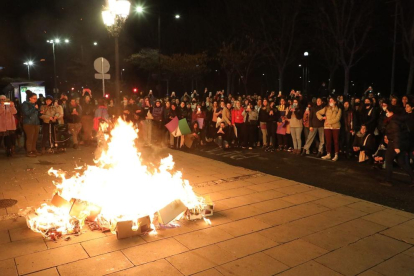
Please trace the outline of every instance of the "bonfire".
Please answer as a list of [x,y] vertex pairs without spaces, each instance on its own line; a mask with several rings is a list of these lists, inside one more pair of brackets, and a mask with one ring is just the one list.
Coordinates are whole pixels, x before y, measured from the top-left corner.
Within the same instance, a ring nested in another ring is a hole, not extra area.
[[174,163],[171,155],[160,161],[159,167],[150,168],[142,164],[141,155],[136,146],[138,131],[132,124],[119,119],[109,134],[102,134],[103,142],[100,146],[100,156],[94,161],[95,165],[78,168],[77,172],[70,175],[66,172],[51,168],[48,172],[58,178],[54,183],[56,188],[50,203],[43,204],[38,208],[28,208],[20,213],[26,217],[28,226],[33,231],[41,233],[46,238],[55,239],[68,234],[78,234],[86,224],[95,229],[106,230],[118,235],[118,238],[154,231],[161,226],[172,223],[179,218],[184,216],[190,219],[204,219],[209,222],[205,217],[212,215],[213,205],[210,201],[196,195],[188,181],[184,180],[180,171],[173,171]]

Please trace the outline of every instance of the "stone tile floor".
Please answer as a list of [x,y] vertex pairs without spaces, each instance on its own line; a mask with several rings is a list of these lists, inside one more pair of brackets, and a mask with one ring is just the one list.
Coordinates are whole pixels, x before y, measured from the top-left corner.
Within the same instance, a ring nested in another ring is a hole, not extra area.
[[77,275],[197,275],[212,276],[235,275],[261,276],[272,275],[356,275],[375,276],[414,275],[414,214],[393,209],[274,176],[268,175],[178,151],[172,152],[176,166],[190,182],[198,195],[210,195],[215,202],[216,210],[211,227],[202,221],[182,221],[179,228],[159,230],[157,235],[148,235],[119,240],[113,235],[86,230],[83,234],[68,241],[61,240],[57,242],[47,241],[27,228],[24,218],[14,216],[18,210],[32,205],[37,206],[50,199],[53,189],[52,178],[46,175],[47,170],[52,167],[70,170],[86,160],[90,162],[92,155],[86,151],[70,151],[63,155],[43,156],[35,159],[17,158],[1,160],[0,198],[11,198],[19,200],[15,206],[0,210],[0,276],[29,275],[43,276],[48,275],[72,276]]

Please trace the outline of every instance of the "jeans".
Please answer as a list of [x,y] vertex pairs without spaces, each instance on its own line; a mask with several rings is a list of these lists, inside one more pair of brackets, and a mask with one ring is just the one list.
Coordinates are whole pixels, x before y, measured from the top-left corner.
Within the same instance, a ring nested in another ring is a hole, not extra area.
[[328,154],[330,154],[332,149],[332,139],[334,143],[335,153],[336,154],[340,153],[339,152],[339,134],[340,130],[338,129],[325,129],[324,132],[325,132],[326,144],[326,149]]
[[318,151],[321,152],[323,152],[324,140],[324,128],[322,127],[318,127],[320,128],[313,128],[313,131],[310,131],[304,147],[304,148],[308,153],[317,133],[319,136],[319,147]]
[[215,142],[219,147],[228,148],[228,143],[225,139],[224,140],[222,136],[218,136],[215,140]]
[[276,137],[277,123],[276,121],[272,121],[267,123],[267,131],[269,143],[269,145],[274,146],[275,146],[276,142]]
[[301,149],[302,145],[301,135],[303,128],[304,127],[291,127],[291,134],[293,142],[293,145],[294,149]]

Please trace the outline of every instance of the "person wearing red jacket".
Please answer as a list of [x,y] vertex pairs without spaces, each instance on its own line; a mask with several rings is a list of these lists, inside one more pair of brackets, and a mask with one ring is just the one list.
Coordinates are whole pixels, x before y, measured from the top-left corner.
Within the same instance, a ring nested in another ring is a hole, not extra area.
[[242,114],[244,110],[242,106],[241,105],[240,101],[236,101],[235,103],[235,107],[232,109],[231,114],[232,125],[236,127],[237,132],[235,144],[235,146],[240,147],[246,148],[246,145],[242,144],[244,140],[245,131],[244,130],[244,118],[243,114]]

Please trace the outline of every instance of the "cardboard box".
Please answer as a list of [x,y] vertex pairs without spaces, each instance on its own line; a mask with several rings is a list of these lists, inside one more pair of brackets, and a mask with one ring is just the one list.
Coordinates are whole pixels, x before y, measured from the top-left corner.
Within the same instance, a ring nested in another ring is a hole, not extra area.
[[87,218],[88,221],[95,221],[97,217],[100,213],[102,209],[101,207],[94,204],[89,203],[88,208],[89,214]]
[[68,212],[71,209],[72,205],[72,203],[66,200],[56,193],[53,197],[51,201],[51,204],[59,208],[64,208],[68,209]]
[[88,207],[88,202],[77,199],[73,199],[71,200],[72,204],[71,209],[70,208],[69,214],[70,216],[75,217],[79,219],[82,219],[82,216],[85,216],[85,212]]
[[116,230],[117,238],[118,239],[122,239],[140,235],[147,232],[151,230],[151,222],[149,216],[147,216],[137,220],[135,225],[133,221],[123,221],[117,222]]
[[182,200],[174,200],[174,201],[158,211],[158,221],[162,224],[167,224],[174,220],[176,218],[184,213],[187,209],[187,207],[180,201]]

